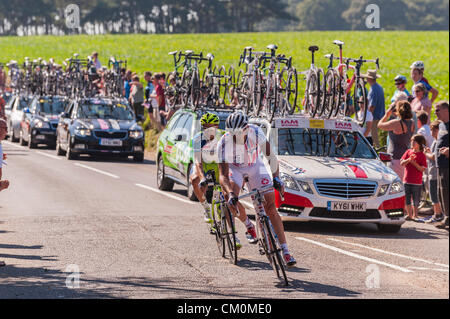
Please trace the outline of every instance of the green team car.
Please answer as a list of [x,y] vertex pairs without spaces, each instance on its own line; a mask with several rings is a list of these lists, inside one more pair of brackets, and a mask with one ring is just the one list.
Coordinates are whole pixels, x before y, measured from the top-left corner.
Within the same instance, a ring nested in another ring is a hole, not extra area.
[[193,146],[192,141],[195,135],[201,131],[200,119],[205,113],[209,112],[217,114],[220,119],[220,123],[219,128],[225,130],[225,121],[232,112],[232,110],[222,110],[206,109],[195,111],[184,109],[180,109],[175,113],[158,139],[157,154],[157,185],[160,190],[169,191],[173,189],[175,183],[183,185],[187,187],[187,195],[190,200],[197,200],[192,187],[189,181],[189,174],[194,162]]

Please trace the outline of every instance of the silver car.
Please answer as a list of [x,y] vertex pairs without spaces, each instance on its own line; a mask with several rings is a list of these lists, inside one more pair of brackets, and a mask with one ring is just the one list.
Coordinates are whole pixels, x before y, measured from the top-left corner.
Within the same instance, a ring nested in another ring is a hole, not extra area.
[[8,128],[8,135],[11,142],[18,142],[19,140],[21,127],[20,127],[23,116],[23,110],[28,107],[29,104],[32,100],[32,96],[17,95],[13,95],[13,96],[10,100],[6,106],[6,113]]

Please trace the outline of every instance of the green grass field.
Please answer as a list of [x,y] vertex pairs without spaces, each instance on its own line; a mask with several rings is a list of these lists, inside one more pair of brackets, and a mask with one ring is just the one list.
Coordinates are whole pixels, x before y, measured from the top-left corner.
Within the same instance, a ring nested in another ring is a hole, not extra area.
[[[293,57],[295,67],[300,71],[309,69],[311,59],[307,47],[314,44],[320,47],[317,63],[320,67],[327,68],[328,61],[322,56],[328,53],[338,53],[337,47],[332,44],[334,39],[345,41],[344,56],[357,58],[361,55],[368,59],[379,57],[381,65],[381,75],[380,84],[384,87],[387,101],[394,92],[393,78],[398,74],[409,76],[409,67],[414,60],[424,60],[426,67],[425,75],[433,86],[440,91],[438,99],[449,100],[449,32],[286,32],[282,33],[205,34],[153,35],[127,35],[44,37],[0,37],[0,62],[6,62],[12,59],[22,62],[26,56],[33,58],[41,57],[45,59],[52,57],[59,63],[76,52],[85,57],[95,50],[99,52],[101,62],[106,65],[109,57],[113,55],[121,59],[127,59],[131,69],[141,75],[147,70],[168,72],[173,70],[172,57],[166,53],[175,50],[193,50],[213,53],[216,57],[215,65],[237,66],[239,57],[244,47],[250,45],[262,51],[269,43],[276,43],[279,47],[279,52]],[[372,68],[375,65],[366,65],[363,69]],[[300,81],[300,91],[304,86],[304,81]],[[410,89],[412,85],[411,80],[406,87]]]

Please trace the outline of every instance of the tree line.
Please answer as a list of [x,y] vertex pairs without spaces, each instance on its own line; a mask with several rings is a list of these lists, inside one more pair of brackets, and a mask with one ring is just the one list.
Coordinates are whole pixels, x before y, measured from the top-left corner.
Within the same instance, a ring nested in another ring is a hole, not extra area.
[[[377,4],[380,9],[381,28],[388,30],[448,30],[449,22],[449,0],[247,0],[133,0],[129,1],[119,0],[0,0],[0,35],[25,35],[50,34],[57,35],[85,33],[89,34],[156,33],[201,33],[312,30],[366,30],[365,19],[368,14],[365,10],[369,4]],[[79,21],[76,12],[69,4],[76,4],[79,11]]]

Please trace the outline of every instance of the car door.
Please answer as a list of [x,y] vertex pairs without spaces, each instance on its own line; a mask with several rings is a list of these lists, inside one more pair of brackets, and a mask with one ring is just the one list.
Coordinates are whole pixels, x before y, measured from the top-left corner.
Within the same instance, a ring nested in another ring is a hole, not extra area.
[[24,109],[22,116],[21,127],[24,140],[27,141],[30,133],[31,124],[34,118],[36,108],[37,100],[33,99],[31,103],[30,101],[29,107]]
[[170,167],[174,169],[176,172],[177,177],[181,176],[179,172],[178,158],[177,149],[177,145],[182,139],[183,128],[188,118],[188,113],[183,113],[172,127],[168,136],[166,145],[165,149],[166,157],[168,163]]
[[191,147],[191,143],[193,131],[194,121],[194,114],[187,114],[188,116],[186,120],[183,125],[182,134],[182,139],[176,143],[176,148],[178,169],[182,177],[186,178],[188,174],[189,165],[191,164],[191,154],[192,156]]
[[59,123],[58,126],[58,135],[60,143],[66,147],[64,147],[66,150],[68,142],[68,137],[69,129],[71,121],[72,113],[75,107],[75,102],[70,102],[64,112],[60,117]]

